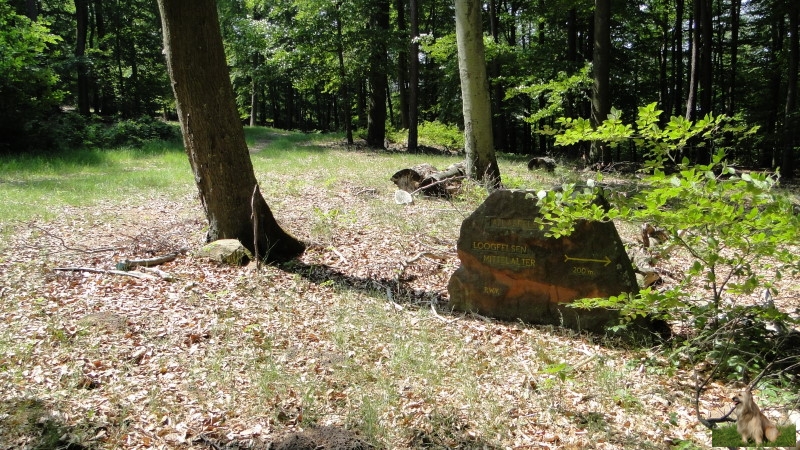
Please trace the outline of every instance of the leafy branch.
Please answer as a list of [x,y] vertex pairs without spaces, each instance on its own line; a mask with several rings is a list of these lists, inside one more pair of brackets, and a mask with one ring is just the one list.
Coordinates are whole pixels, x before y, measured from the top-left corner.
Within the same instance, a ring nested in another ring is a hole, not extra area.
[[[619,112],[614,110],[604,123],[593,129],[587,120],[563,118],[558,121],[565,129],[556,138],[557,145],[570,145],[583,141],[602,141],[612,146],[631,141],[648,151],[648,160],[638,191],[630,195],[616,195],[601,188],[602,175],[598,174],[587,180],[585,186],[565,185],[559,190],[538,192],[536,197],[541,213],[538,225],[552,237],[571,235],[576,221],[589,220],[657,224],[668,237],[667,246],[682,252],[690,261],[683,277],[673,286],[660,290],[649,287],[637,293],[602,299],[588,299],[575,303],[580,307],[602,307],[619,309],[623,317],[630,319],[643,315],[654,315],[673,321],[681,321],[697,338],[715,332],[732,319],[743,314],[751,319],[748,327],[726,327],[727,337],[750,342],[755,345],[739,345],[736,354],[723,356],[714,350],[717,340],[701,339],[694,342],[703,354],[721,356],[729,370],[747,365],[763,367],[769,350],[754,337],[733,336],[737,333],[755,333],[761,338],[770,337],[764,325],[773,321],[798,321],[768,305],[757,307],[743,305],[739,300],[762,289],[771,295],[777,293],[776,285],[786,271],[797,272],[800,268],[791,246],[800,240],[800,222],[787,195],[778,190],[778,174],[743,172],[728,164],[724,150],[716,150],[708,164],[692,164],[682,153],[690,142],[700,145],[712,144],[721,133],[748,133],[740,128],[732,131],[725,126],[725,117],[708,115],[695,123],[675,116],[660,127],[660,112],[652,104],[641,108],[634,123],[624,123]],[[600,196],[613,200],[613,205],[603,206]],[[664,168],[667,162],[675,164],[671,171]]]

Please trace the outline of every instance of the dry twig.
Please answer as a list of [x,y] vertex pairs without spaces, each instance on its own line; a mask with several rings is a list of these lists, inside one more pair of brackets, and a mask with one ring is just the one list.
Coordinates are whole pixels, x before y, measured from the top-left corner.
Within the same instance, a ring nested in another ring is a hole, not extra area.
[[150,279],[154,280],[158,279],[157,277],[143,273],[137,272],[133,272],[118,270],[110,270],[100,269],[89,267],[59,267],[52,269],[55,271],[63,271],[82,272],[106,274],[119,275],[124,276],[128,276],[141,279]]

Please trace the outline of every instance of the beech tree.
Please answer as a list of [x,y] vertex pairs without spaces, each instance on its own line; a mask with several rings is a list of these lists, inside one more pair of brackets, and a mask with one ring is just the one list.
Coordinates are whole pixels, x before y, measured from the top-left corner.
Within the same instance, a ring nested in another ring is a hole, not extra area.
[[280,227],[259,191],[234,99],[234,94],[227,69],[215,0],[158,0],[162,23],[164,48],[185,146],[209,225],[207,241],[226,238],[237,239],[258,257],[270,261],[283,261],[297,256],[304,251],[305,245],[288,234]]
[[467,174],[473,179],[485,181],[490,188],[498,187],[501,181],[499,168],[497,164],[493,143],[491,108],[481,21],[481,2],[477,0],[455,0],[455,6],[457,47],[459,72],[461,84]]

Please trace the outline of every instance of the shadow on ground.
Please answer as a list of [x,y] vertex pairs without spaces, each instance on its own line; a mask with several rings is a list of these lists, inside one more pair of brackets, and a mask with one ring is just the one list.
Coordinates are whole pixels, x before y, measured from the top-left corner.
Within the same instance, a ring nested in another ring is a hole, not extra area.
[[39,399],[21,398],[8,401],[0,408],[0,427],[3,431],[4,439],[8,439],[8,442],[0,442],[0,448],[24,448],[38,450],[81,450],[93,448],[78,442],[74,428],[68,426],[59,420],[52,412],[52,408]]
[[289,273],[297,274],[313,284],[333,283],[343,288],[374,296],[383,296],[392,301],[399,304],[407,304],[420,306],[429,304],[440,305],[444,303],[441,292],[435,291],[428,291],[411,288],[403,284],[404,278],[397,279],[384,277],[376,278],[357,277],[343,273],[335,268],[322,264],[308,264],[294,260],[282,265],[281,269]]

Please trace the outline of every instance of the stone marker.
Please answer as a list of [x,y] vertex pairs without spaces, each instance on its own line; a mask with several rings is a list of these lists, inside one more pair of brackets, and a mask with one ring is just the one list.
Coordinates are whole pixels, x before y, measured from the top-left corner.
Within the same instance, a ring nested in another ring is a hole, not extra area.
[[601,331],[604,326],[615,323],[618,316],[615,311],[600,309],[587,310],[567,307],[568,303],[581,298],[606,297],[639,290],[634,271],[614,224],[582,221],[576,224],[574,234],[557,239],[546,237],[535,222],[539,212],[536,202],[535,192],[499,190],[494,192],[462,224],[457,247],[461,265],[451,277],[448,287],[451,304],[456,310],[469,311],[506,320],[521,320],[527,323],[562,325],[581,330]]
[[200,249],[195,254],[196,257],[209,259],[221,263],[231,265],[241,265],[253,259],[251,252],[236,239],[220,239],[207,244]]

